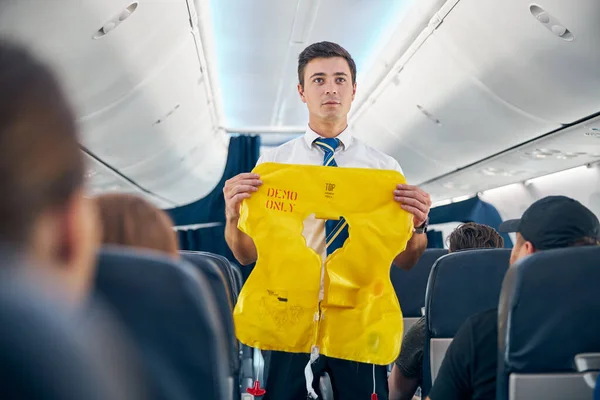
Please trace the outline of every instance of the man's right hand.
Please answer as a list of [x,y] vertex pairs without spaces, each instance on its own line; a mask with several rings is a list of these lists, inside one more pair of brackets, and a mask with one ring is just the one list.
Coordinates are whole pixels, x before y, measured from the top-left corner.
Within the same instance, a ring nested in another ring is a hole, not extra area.
[[258,187],[262,185],[259,175],[248,173],[242,173],[226,181],[223,190],[226,206],[226,215],[228,219],[235,219],[239,218],[240,209],[240,205],[243,200],[250,197],[252,193],[257,191]]

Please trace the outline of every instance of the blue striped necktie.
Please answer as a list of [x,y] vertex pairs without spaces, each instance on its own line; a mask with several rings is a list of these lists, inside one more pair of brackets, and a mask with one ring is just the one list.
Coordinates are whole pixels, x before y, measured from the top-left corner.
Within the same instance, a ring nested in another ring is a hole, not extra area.
[[[337,249],[341,248],[348,237],[348,225],[345,219],[342,217],[338,220],[327,220],[325,224],[327,256],[332,253]],[[341,144],[338,138],[321,138],[315,140],[313,143],[323,150],[324,155],[323,166],[337,167],[338,166],[335,160],[334,155],[335,150]]]

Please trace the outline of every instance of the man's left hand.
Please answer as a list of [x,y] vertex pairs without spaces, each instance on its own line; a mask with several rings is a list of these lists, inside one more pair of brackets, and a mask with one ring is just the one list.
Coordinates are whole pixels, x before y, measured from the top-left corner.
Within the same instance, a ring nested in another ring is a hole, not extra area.
[[431,203],[430,195],[418,187],[404,184],[399,184],[394,192],[394,197],[395,201],[399,202],[404,210],[410,213],[414,216],[413,221],[415,227],[421,226],[427,219],[432,202]]

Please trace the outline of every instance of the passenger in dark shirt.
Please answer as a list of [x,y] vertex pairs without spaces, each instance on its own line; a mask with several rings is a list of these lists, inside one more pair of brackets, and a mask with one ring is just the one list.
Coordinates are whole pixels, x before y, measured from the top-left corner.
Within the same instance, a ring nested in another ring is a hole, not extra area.
[[465,321],[457,333],[444,358],[434,385],[429,395],[431,399],[494,399],[496,390],[497,337],[497,309],[492,309],[472,316]]
[[[496,391],[496,372],[498,345],[497,310],[495,309],[471,316],[460,328],[448,349],[428,398],[432,400],[461,399],[495,399]],[[599,244],[600,224],[597,217],[588,209],[575,200],[562,196],[549,196],[535,202],[526,210],[521,219],[505,221],[499,228],[505,232],[516,232],[517,240],[511,254],[511,265],[521,258],[539,251],[566,247]]]
[[[390,400],[408,400],[412,398],[416,390],[422,384],[422,368],[423,352],[425,341],[425,324],[423,316],[407,332],[403,341],[400,354],[393,367],[392,372],[388,380],[388,384],[390,392]],[[503,238],[491,227],[475,223],[466,223],[459,226],[449,235],[448,240],[449,251],[453,252],[463,250],[483,248],[502,248],[504,244]]]

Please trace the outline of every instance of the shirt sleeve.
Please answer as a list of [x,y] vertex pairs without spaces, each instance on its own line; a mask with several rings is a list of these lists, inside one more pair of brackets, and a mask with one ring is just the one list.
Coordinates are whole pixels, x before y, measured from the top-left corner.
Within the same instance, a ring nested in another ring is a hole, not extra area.
[[403,175],[404,175],[403,169],[402,168],[398,162],[394,159],[393,160],[393,168],[390,168],[399,172]]
[[432,388],[429,394],[431,400],[459,399],[470,398],[472,392],[470,375],[472,370],[474,353],[473,350],[473,332],[471,319],[468,319],[461,327],[455,336],[446,353],[441,365],[439,372]]
[[270,150],[263,151],[256,163],[256,166],[260,165],[260,164],[268,162],[272,162],[272,158],[273,158],[272,154],[273,150],[269,149]]

